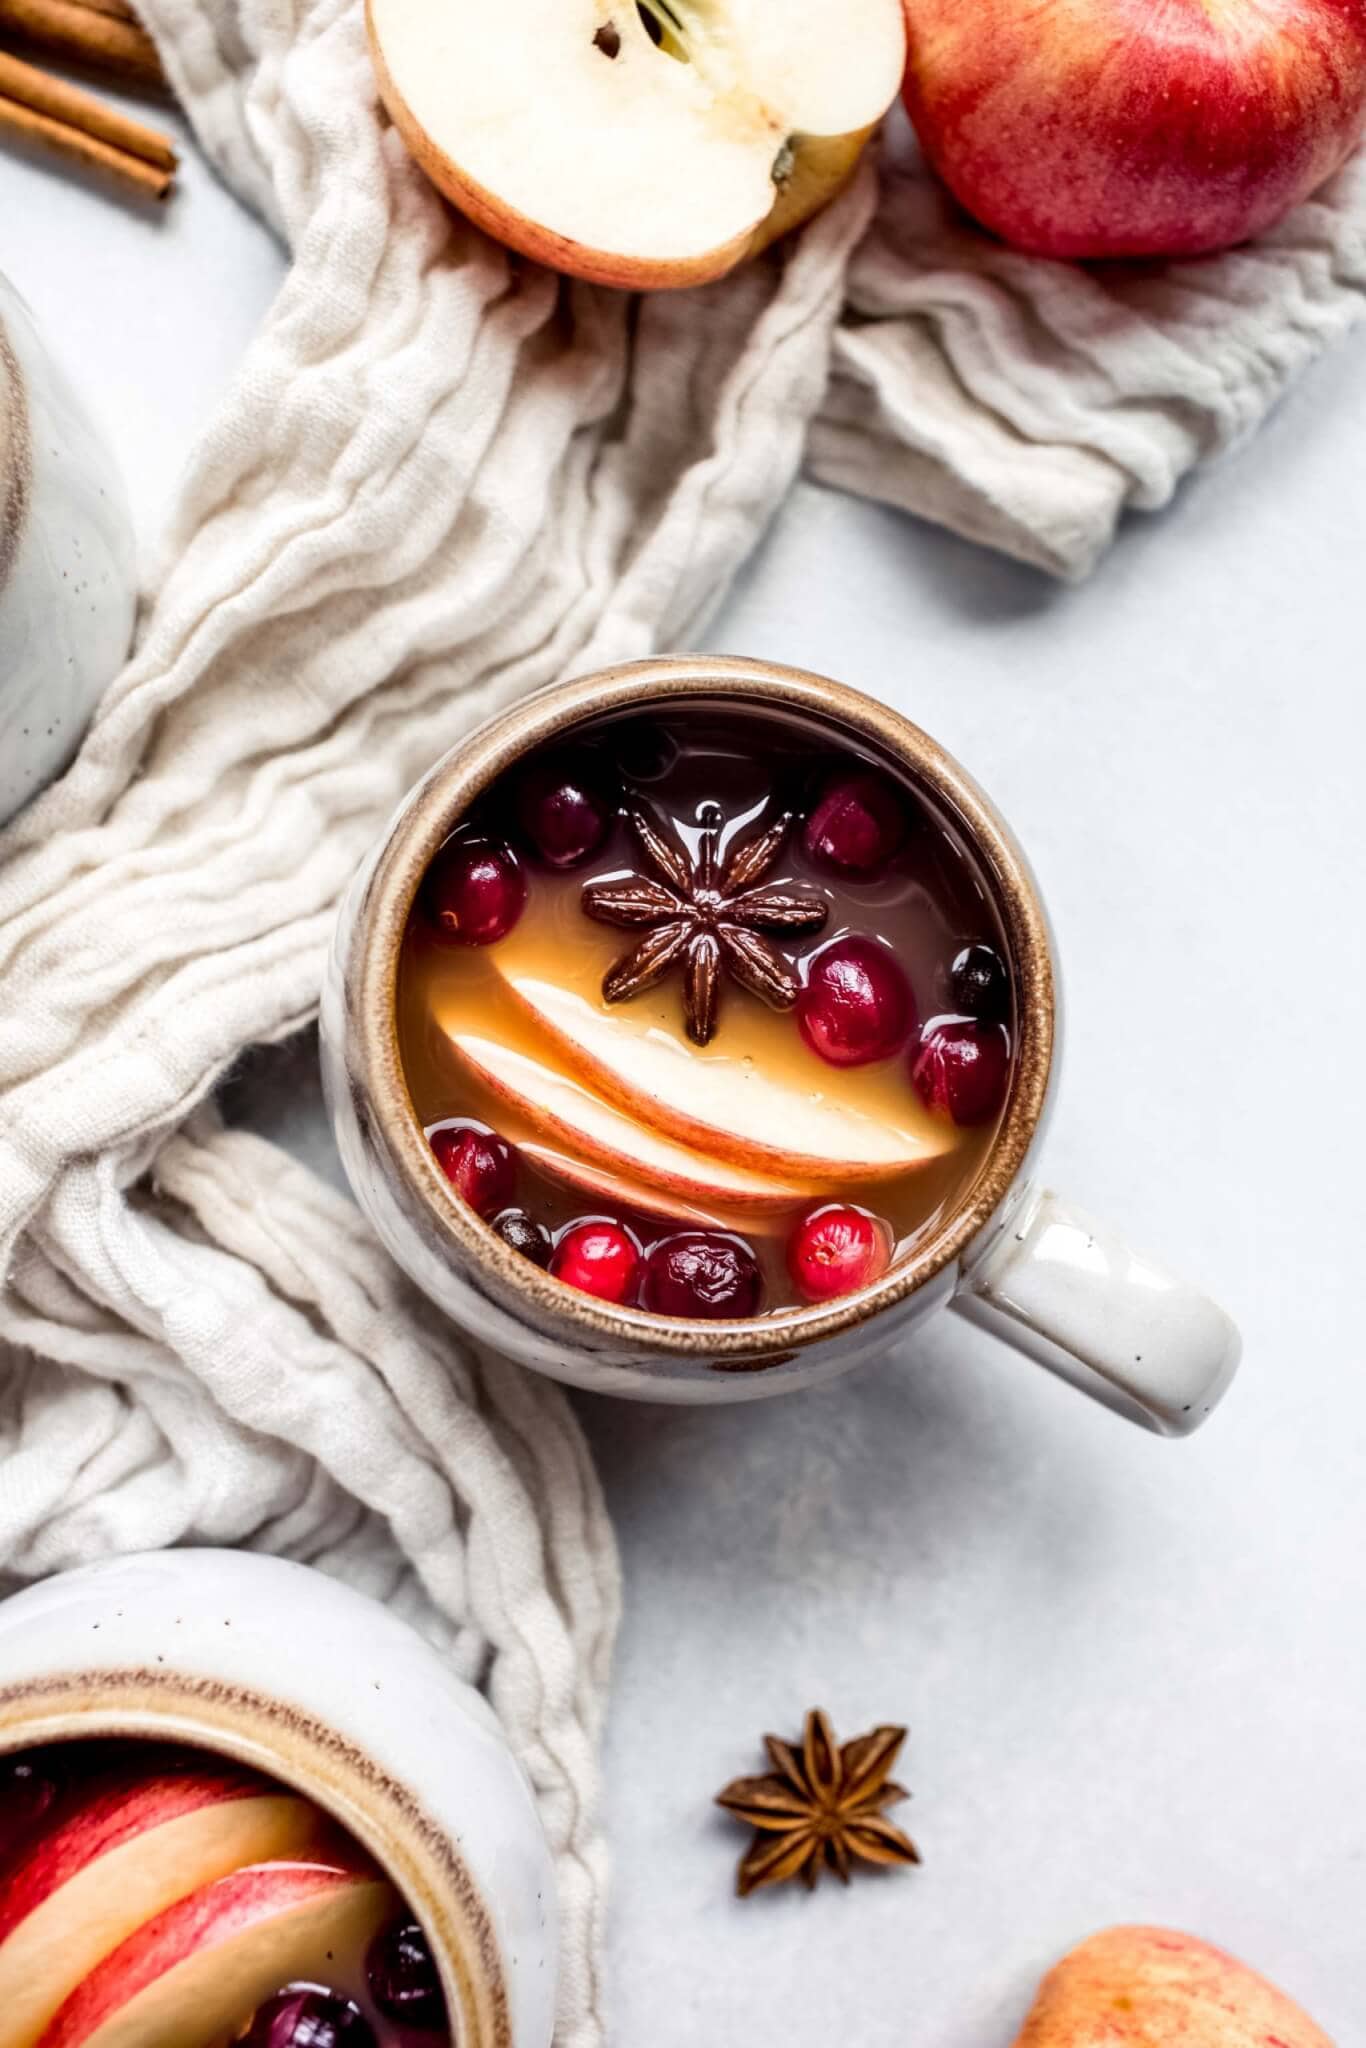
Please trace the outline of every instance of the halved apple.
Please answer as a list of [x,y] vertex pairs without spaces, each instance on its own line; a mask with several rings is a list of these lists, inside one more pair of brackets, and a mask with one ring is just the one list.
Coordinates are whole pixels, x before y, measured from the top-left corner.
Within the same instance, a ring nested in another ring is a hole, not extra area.
[[595,281],[638,289],[692,284],[716,277],[820,209],[851,176],[866,140],[898,93],[905,65],[907,37],[900,0],[580,0],[367,0],[370,37],[384,102],[415,159],[450,200],[495,237],[544,263]]
[[207,2048],[234,2035],[267,1996],[292,1980],[329,1981],[336,1958],[362,1952],[381,1924],[400,1909],[400,1897],[378,1872],[282,1860],[238,1870],[190,1894],[141,1927],[95,1967],[63,2005],[41,2037],[40,2048]]
[[835,1091],[826,1086],[822,1067],[794,1036],[786,1059],[778,1060],[773,1041],[774,1020],[765,1017],[753,1051],[742,1029],[728,1027],[704,1053],[661,1025],[658,1011],[645,1000],[614,1009],[577,990],[566,988],[539,958],[537,946],[509,941],[492,950],[490,959],[509,989],[577,1072],[635,1117],[695,1148],[763,1174],[795,1176],[822,1186],[893,1178],[949,1152],[958,1140],[953,1126],[924,1112],[901,1071],[851,1076],[841,1071]]
[[534,1130],[551,1140],[551,1156],[565,1159],[563,1178],[570,1178],[573,1158],[599,1162],[607,1173],[595,1175],[586,1164],[578,1186],[605,1194],[611,1182],[642,1184],[646,1209],[665,1216],[682,1216],[682,1203],[749,1213],[791,1209],[817,1192],[812,1185],[783,1180],[724,1159],[707,1157],[645,1126],[560,1069],[480,1033],[469,1021],[470,1009],[454,989],[438,998],[437,1019],[450,1044],[477,1079],[524,1117]]
[[0,2048],[31,2048],[66,1999],[87,1975],[134,1931],[185,1895],[244,1864],[297,1854],[316,1838],[321,1821],[311,1804],[248,1772],[226,1768],[173,1771],[156,1768],[114,1784],[95,1784],[4,1873],[0,1893]]

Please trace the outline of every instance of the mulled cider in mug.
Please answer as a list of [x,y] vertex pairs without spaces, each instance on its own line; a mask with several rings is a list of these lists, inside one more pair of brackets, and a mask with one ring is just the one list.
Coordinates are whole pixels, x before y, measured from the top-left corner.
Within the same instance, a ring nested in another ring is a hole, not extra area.
[[976,858],[946,811],[890,764],[851,743],[836,753],[825,729],[795,713],[683,700],[650,712],[611,713],[535,750],[494,782],[458,822],[424,877],[404,937],[397,988],[402,1069],[429,1143],[453,1190],[513,1248],[571,1288],[665,1316],[723,1320],[833,1300],[872,1281],[908,1252],[980,1172],[1010,1089],[1015,1008],[1002,928]]

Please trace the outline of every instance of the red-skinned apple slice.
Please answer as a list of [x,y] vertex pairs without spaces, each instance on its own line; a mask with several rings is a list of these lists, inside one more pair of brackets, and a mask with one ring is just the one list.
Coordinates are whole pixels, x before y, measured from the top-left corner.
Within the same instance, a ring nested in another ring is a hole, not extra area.
[[916,1169],[954,1148],[957,1135],[945,1120],[930,1117],[899,1081],[843,1075],[832,1091],[818,1062],[793,1040],[790,1059],[782,1068],[743,1051],[727,1054],[724,1034],[705,1054],[662,1027],[648,1002],[611,1008],[559,983],[540,960],[535,942],[506,942],[491,953],[492,964],[568,1065],[633,1116],[689,1145],[757,1172],[798,1177],[820,1186],[887,1179]]
[[721,1206],[734,1213],[756,1214],[789,1210],[816,1192],[814,1186],[786,1181],[726,1160],[707,1157],[642,1125],[566,1072],[480,1033],[468,1022],[472,1011],[454,992],[443,992],[438,1011],[439,1023],[455,1052],[483,1085],[515,1109],[567,1164],[575,1160],[598,1163],[607,1172],[595,1176],[585,1164],[578,1186],[605,1194],[612,1182],[642,1184],[648,1198],[640,1206],[667,1217],[689,1214],[680,1204],[702,1205],[691,1212],[694,1217]]
[[595,281],[638,289],[691,284],[715,277],[814,213],[847,182],[869,135],[897,94],[905,63],[905,29],[900,0],[646,0],[504,0],[493,8],[463,0],[368,0],[369,34],[385,103],[416,160],[451,201],[500,240],[543,262]]
[[0,1897],[0,2040],[4,2048],[32,2048],[53,2015],[84,1977],[135,1930],[182,1896],[243,1864],[297,1853],[317,1838],[320,1820],[310,1803],[248,1772],[226,1768],[171,1771],[156,1767],[113,1783],[96,1782],[3,1873]]
[[719,1206],[706,1207],[677,1198],[628,1175],[618,1175],[594,1161],[583,1160],[531,1140],[520,1143],[522,1156],[545,1173],[577,1191],[611,1215],[628,1208],[667,1224],[681,1224],[754,1236],[781,1232],[787,1223],[784,1213],[769,1210],[745,1214]]
[[327,1981],[334,1957],[362,1952],[379,1926],[401,1907],[399,1895],[377,1872],[282,1860],[237,1870],[190,1894],[141,1927],[95,1967],[63,2005],[41,2037],[40,2048],[202,2048],[232,2036],[262,2000],[284,1984],[300,1980]]

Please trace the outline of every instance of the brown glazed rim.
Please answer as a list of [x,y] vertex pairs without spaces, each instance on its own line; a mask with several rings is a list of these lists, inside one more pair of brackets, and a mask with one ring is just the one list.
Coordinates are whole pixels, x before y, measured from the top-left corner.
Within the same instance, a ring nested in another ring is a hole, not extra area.
[[[353,1056],[394,1169],[439,1236],[449,1237],[488,1280],[537,1308],[539,1322],[643,1353],[739,1366],[778,1361],[817,1341],[829,1339],[911,1295],[957,1258],[990,1219],[1023,1165],[1044,1107],[1055,1045],[1054,977],[1046,916],[1022,852],[988,799],[955,760],[905,717],[855,690],[820,676],[756,660],[696,655],[642,660],[548,687],[483,726],[440,761],[397,817],[371,877],[357,933]],[[483,790],[531,749],[615,710],[638,709],[680,698],[734,700],[802,713],[876,747],[937,797],[966,833],[994,890],[1014,971],[1019,1031],[1012,1086],[1000,1132],[981,1172],[925,1243],[874,1283],[829,1305],[732,1320],[700,1322],[609,1304],[564,1286],[515,1251],[452,1194],[429,1148],[408,1091],[397,1042],[396,976],[406,920],[426,868],[460,816]]]
[[7,584],[23,533],[31,487],[31,434],[24,377],[2,316],[0,319],[0,593]]
[[392,1880],[432,1941],[454,2021],[450,2036],[465,2048],[514,2048],[507,1988],[496,1935],[483,1900],[449,1837],[404,1786],[326,1724],[256,1689],[161,1668],[136,1667],[63,1672],[0,1687],[0,1755],[33,1746],[94,1738],[131,1737],[181,1742],[262,1772],[312,1800],[346,1828]]

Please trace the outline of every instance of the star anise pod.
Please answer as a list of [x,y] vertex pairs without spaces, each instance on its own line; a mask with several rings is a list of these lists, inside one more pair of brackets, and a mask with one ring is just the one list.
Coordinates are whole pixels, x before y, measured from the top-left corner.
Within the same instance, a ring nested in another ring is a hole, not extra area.
[[771,1775],[736,1780],[718,1795],[717,1803],[758,1832],[738,1871],[738,1890],[741,1898],[765,1886],[800,1877],[813,1890],[825,1866],[847,1883],[853,1860],[886,1866],[919,1864],[919,1854],[910,1838],[885,1816],[884,1809],[911,1796],[888,1776],[908,1732],[903,1727],[885,1726],[840,1747],[836,1745],[827,1715],[818,1709],[808,1713],[800,1749],[768,1734],[763,1740],[774,1769]]
[[701,830],[695,857],[668,842],[640,807],[625,812],[651,872],[634,873],[623,879],[585,885],[581,907],[594,920],[626,929],[645,928],[647,935],[612,965],[603,981],[603,995],[608,1004],[631,1000],[682,966],[685,1026],[692,1041],[705,1046],[715,1034],[723,972],[775,1009],[792,1008],[801,986],[792,964],[762,934],[815,932],[828,920],[828,905],[819,898],[758,886],[775,863],[792,819],[788,813],[732,851],[722,866],[719,849],[724,819],[719,806],[709,804],[700,816]]

